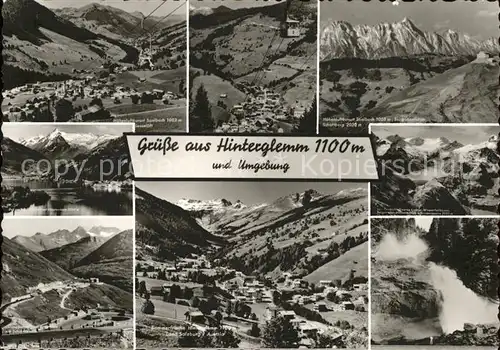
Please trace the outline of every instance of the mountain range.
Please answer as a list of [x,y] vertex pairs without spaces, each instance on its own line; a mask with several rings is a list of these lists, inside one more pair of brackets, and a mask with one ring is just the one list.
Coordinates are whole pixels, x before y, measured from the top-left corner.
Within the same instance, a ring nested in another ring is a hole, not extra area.
[[162,29],[185,19],[185,16],[174,15],[169,17],[167,21],[161,21],[162,18],[153,15],[147,16],[138,11],[132,13],[110,6],[97,3],[93,3],[77,8],[69,7],[53,10],[56,14],[76,24],[81,27],[84,27],[92,31],[98,27],[104,33],[117,35],[119,37],[129,36],[134,37],[140,36],[142,27],[146,30],[150,28]]
[[[2,305],[10,302],[11,298],[26,295],[29,288],[36,287],[41,284],[58,283],[67,283],[83,277],[98,277],[102,283],[74,289],[64,297],[59,288],[56,284],[53,289],[45,290],[35,296],[23,307],[13,306],[9,313],[11,317],[14,310],[16,319],[24,319],[36,325],[45,322],[48,310],[60,310],[66,298],[66,304],[76,308],[81,308],[93,305],[103,304],[124,309],[131,313],[133,309],[132,280],[132,237],[131,230],[119,233],[108,239],[95,235],[101,228],[93,227],[94,236],[86,236],[75,242],[62,245],[56,248],[37,252],[32,250],[29,245],[19,244],[17,238],[11,239],[4,237],[2,247],[2,276],[1,280],[2,296]],[[74,231],[74,237],[69,240],[68,230],[59,230],[47,236],[47,240],[57,238],[57,244],[73,241],[82,235],[85,230],[78,228]],[[110,266],[113,262],[120,267]],[[78,262],[78,269],[73,268]],[[125,240],[125,244],[118,243]],[[123,248],[128,244],[128,249]]]
[[[45,156],[39,152],[25,146],[15,141],[4,135],[1,146],[2,154],[4,155],[3,160],[2,172],[3,176],[16,177],[23,173],[23,168],[26,175],[35,175],[39,173],[39,171],[46,172],[49,168],[48,164],[40,160],[46,160]],[[23,163],[25,159],[30,159],[34,161],[34,165],[27,164],[23,167]],[[37,169],[35,163],[40,165],[40,170]]]
[[383,174],[383,181],[372,184],[372,209],[374,213],[382,213],[388,210],[396,212],[409,209],[418,210],[438,210],[447,211],[451,214],[465,214],[476,211],[485,211],[494,212],[498,198],[497,190],[500,185],[498,175],[500,157],[496,151],[497,136],[493,135],[487,140],[481,143],[464,145],[459,142],[449,140],[443,137],[433,139],[420,137],[414,138],[405,138],[398,135],[392,135],[383,139],[376,137],[377,154],[379,158],[380,167]]
[[223,219],[214,229],[225,234],[228,243],[217,254],[223,263],[248,274],[257,273],[267,275],[272,278],[278,278],[282,272],[291,272],[315,284],[324,279],[333,280],[338,279],[344,282],[353,277],[363,279],[367,277],[367,222],[364,215],[367,208],[367,190],[363,188],[353,188],[330,194],[320,193],[313,189],[280,197],[274,201]]
[[73,230],[61,229],[47,234],[37,233],[32,236],[15,236],[10,241],[20,245],[31,252],[36,253],[60,267],[73,276],[82,277],[97,277],[102,281],[130,292],[132,291],[132,271],[133,239],[132,230],[123,230],[113,227],[94,226],[88,230],[80,226]]
[[350,132],[366,131],[369,123],[398,123],[402,121],[413,122],[460,123],[497,122],[497,97],[499,68],[496,60],[500,49],[495,39],[483,40],[449,30],[442,33],[427,32],[419,29],[410,19],[406,18],[399,22],[374,25],[353,25],[344,21],[338,21],[324,24],[321,31],[320,91],[320,105],[321,125],[327,130],[337,129],[338,119],[365,120],[357,127],[349,128]]
[[414,56],[428,54],[452,56],[457,55],[475,55],[482,51],[490,53],[498,53],[500,48],[496,39],[482,41],[468,35],[449,30],[443,33],[427,32],[420,29],[408,18],[404,18],[402,21],[394,23],[382,23],[374,26],[364,25],[353,25],[344,21],[337,21],[325,24],[322,29],[320,39],[320,60],[326,60],[338,58],[347,58],[351,57],[372,59],[390,57]]
[[62,229],[48,233],[41,233],[39,232],[31,236],[16,235],[11,240],[18,243],[28,249],[35,252],[39,252],[47,250],[57,249],[64,246],[78,242],[83,239],[96,238],[100,240],[107,240],[111,236],[119,232],[120,230],[116,228],[104,228],[95,226],[88,230],[80,226],[71,231],[67,229]]
[[209,231],[214,232],[233,235],[259,223],[277,216],[286,211],[303,206],[303,204],[323,196],[315,190],[308,190],[301,193],[290,194],[277,199],[271,203],[261,203],[248,206],[238,200],[234,203],[223,199],[205,201],[189,199],[190,200],[182,199],[177,202],[177,205],[188,211],[193,216],[197,219],[199,223]]
[[[81,180],[100,180],[100,160],[105,159],[114,160],[116,164],[120,164],[122,168],[111,173],[106,180],[123,180],[130,176],[127,164],[123,159],[128,153],[125,137],[113,135],[97,135],[90,133],[69,133],[60,131],[56,128],[50,134],[38,136],[17,142],[6,137],[2,145],[2,151],[7,161],[2,169],[2,173],[7,174],[11,177],[23,177],[30,174],[23,173],[20,159],[31,159],[35,161],[48,160],[52,163],[57,159],[73,160],[82,169]],[[72,168],[64,175],[66,179],[72,180],[76,178],[76,169]],[[53,172],[46,176],[51,177]],[[31,169],[31,174],[36,169]]]
[[198,15],[206,16],[211,15],[215,13],[223,13],[233,11],[232,9],[226,6],[222,5],[215,8],[205,7],[195,7],[191,5],[190,6],[190,11],[189,9],[190,16],[200,16]]

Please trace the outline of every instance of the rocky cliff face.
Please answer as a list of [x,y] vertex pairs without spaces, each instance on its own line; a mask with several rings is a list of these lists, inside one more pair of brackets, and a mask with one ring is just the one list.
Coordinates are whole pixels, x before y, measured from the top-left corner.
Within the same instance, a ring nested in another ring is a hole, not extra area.
[[458,276],[468,288],[483,296],[498,299],[497,291],[498,281],[497,276],[499,271],[496,251],[498,244],[496,219],[441,219],[434,219],[429,231],[424,238],[433,249],[429,260],[443,264],[456,271]]
[[418,187],[414,194],[412,202],[416,208],[428,210],[435,210],[437,211],[442,210],[446,212],[451,212],[457,215],[465,215],[470,214],[470,209],[463,205],[458,198],[453,195],[448,189],[435,179],[433,179],[422,186]]

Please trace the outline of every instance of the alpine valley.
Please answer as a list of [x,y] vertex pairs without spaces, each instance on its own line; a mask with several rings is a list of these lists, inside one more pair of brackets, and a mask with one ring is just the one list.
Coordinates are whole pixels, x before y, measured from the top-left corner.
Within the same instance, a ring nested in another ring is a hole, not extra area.
[[156,7],[144,6],[140,3],[103,0],[94,3],[65,0],[54,3],[38,0],[5,0],[2,7],[3,29],[3,74],[2,109],[4,122],[133,122],[143,130],[184,130],[185,115],[186,43],[186,4],[179,3],[175,12],[165,4],[152,11]]
[[[497,59],[500,48],[496,39],[480,40],[466,34],[448,30],[444,32],[427,32],[420,29],[407,17],[399,22],[378,24],[374,26],[356,25],[341,21],[323,23],[321,33],[320,64],[321,96],[320,111],[325,129],[335,129],[338,121],[343,118],[353,123],[359,118],[374,122],[399,122],[403,121],[428,122],[495,122],[497,118],[496,104],[497,78],[499,71]],[[366,130],[367,122],[359,122],[352,130]]]
[[[58,221],[64,227],[52,232],[43,230],[31,236],[21,234],[27,221],[10,219],[5,225],[9,238],[3,237],[2,278],[1,282],[2,294],[2,343],[7,346],[18,343],[30,348],[36,345],[46,347],[63,347],[69,344],[76,344],[82,347],[104,345],[119,347],[132,341],[132,320],[133,300],[132,295],[133,245],[132,229],[124,230],[110,226],[94,226],[90,229],[80,226],[70,229],[66,218]],[[49,219],[31,219],[29,224],[43,226]],[[13,235],[14,231],[18,231],[19,235]]]
[[[173,203],[156,197],[141,189],[140,182],[136,191],[137,224],[136,229],[138,295],[136,297],[138,308],[138,345],[147,346],[158,344],[197,344],[197,340],[181,334],[174,338],[161,335],[151,325],[160,323],[167,327],[172,327],[179,312],[195,312],[198,318],[191,324],[200,330],[211,324],[213,314],[221,313],[221,324],[232,324],[231,334],[222,340],[209,333],[204,334],[211,343],[232,339],[237,347],[246,348],[266,344],[279,335],[265,335],[274,319],[269,310],[274,309],[289,313],[298,325],[290,330],[297,335],[296,339],[283,339],[280,347],[307,344],[314,348],[327,344],[343,347],[367,345],[367,317],[365,299],[367,292],[363,288],[367,281],[368,269],[367,189],[353,186],[330,194],[321,193],[314,189],[289,194],[268,202],[247,204],[239,200],[230,201],[223,198],[204,200],[189,198],[177,200]],[[300,329],[316,329],[300,339]],[[342,300],[350,300],[355,304],[346,308]],[[173,292],[180,286],[183,293]]]
[[[497,136],[493,135],[485,142],[464,145],[456,141],[449,140],[443,137],[433,139],[420,137],[406,138],[396,135],[383,138],[374,136],[382,175],[381,181],[372,184],[372,211],[374,215],[398,214],[453,215],[494,215],[500,197],[498,196],[499,180],[498,174],[500,157],[496,151]],[[473,128],[469,131],[474,132]]]
[[[277,132],[281,129],[285,133],[296,131],[305,114],[311,107],[316,92],[317,30],[317,3],[294,0],[280,3],[265,2],[249,4],[245,7],[219,0],[220,6],[212,8],[192,6],[190,12],[190,72],[191,102],[190,118],[190,127],[192,131],[241,132]],[[293,35],[287,35],[283,30],[284,20],[292,20],[298,26]],[[208,111],[196,98],[202,94],[206,94]],[[198,2],[196,6],[205,5]]]

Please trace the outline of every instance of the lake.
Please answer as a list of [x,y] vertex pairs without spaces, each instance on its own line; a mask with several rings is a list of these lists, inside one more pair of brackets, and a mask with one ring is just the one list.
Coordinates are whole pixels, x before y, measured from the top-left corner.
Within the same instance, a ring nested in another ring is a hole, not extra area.
[[111,190],[103,189],[97,189],[90,187],[84,187],[72,184],[59,184],[46,181],[3,180],[3,185],[10,186],[21,186],[28,187],[33,191],[38,190],[45,191],[50,197],[49,201],[42,205],[32,205],[28,208],[16,209],[15,212],[4,213],[5,216],[78,216],[133,215],[133,198],[131,189],[115,189]]

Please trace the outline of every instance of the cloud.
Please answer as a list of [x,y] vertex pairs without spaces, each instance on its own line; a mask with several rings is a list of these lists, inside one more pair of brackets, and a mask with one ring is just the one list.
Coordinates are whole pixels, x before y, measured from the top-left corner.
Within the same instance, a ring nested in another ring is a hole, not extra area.
[[475,15],[478,17],[494,17],[498,15],[498,11],[491,11],[485,10],[481,10]]
[[436,23],[433,25],[434,29],[439,31],[440,30],[444,29],[448,29],[450,25],[450,20],[445,20],[447,21],[444,21]]

